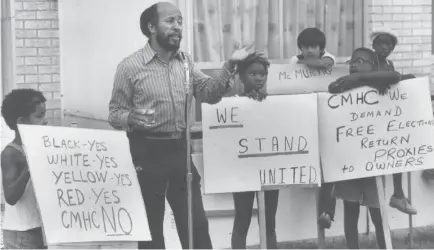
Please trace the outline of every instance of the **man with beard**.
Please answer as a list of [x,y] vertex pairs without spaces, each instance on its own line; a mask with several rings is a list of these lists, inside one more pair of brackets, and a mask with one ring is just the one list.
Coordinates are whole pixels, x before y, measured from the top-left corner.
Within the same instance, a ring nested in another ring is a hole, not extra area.
[[[138,172],[138,177],[146,209],[152,240],[151,242],[139,242],[139,248],[165,249],[163,230],[163,222],[166,196],[174,214],[180,240],[183,248],[188,248],[188,212],[186,174],[187,151],[185,131],[186,131],[185,114],[186,92],[184,84],[187,79],[184,63],[188,65],[189,78],[192,82],[192,90],[195,98],[211,104],[218,103],[224,94],[230,91],[233,83],[230,79],[234,73],[235,65],[253,53],[252,46],[235,51],[224,65],[218,78],[213,79],[203,73],[195,67],[193,60],[189,55],[179,50],[182,37],[183,21],[180,10],[172,4],[164,2],[158,2],[147,9],[141,14],[140,25],[142,33],[149,38],[148,43],[142,48],[122,61],[117,68],[111,100],[109,104],[109,122],[114,128],[127,131],[133,162]],[[192,166],[193,225],[194,243],[194,249],[211,249],[212,245],[209,233],[209,228],[202,201],[200,185],[200,177],[195,167]],[[140,110],[155,110],[153,122],[149,122]]]

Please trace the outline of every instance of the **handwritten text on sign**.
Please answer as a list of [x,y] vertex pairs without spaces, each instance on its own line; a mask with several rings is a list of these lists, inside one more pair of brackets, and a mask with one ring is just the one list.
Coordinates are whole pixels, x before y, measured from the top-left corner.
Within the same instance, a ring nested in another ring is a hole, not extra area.
[[277,186],[281,185],[318,183],[321,175],[318,169],[319,163],[317,119],[317,99],[315,94],[308,95],[280,96],[270,96],[264,102],[259,102],[243,97],[224,98],[221,102],[215,105],[202,104],[203,129],[204,181],[206,193],[216,193],[254,191],[260,191],[262,186]]
[[145,210],[135,170],[131,158],[127,139],[124,133],[116,131],[93,130],[72,128],[20,125],[19,128],[28,159],[31,175],[43,221],[48,243],[53,244],[64,243],[97,241],[138,241],[151,239]]
[[390,90],[383,96],[379,95],[376,90],[367,87],[357,89],[338,95],[334,95],[322,93],[319,94],[320,139],[322,164],[325,182],[329,182],[375,176],[426,169],[434,167],[434,155],[433,151],[434,137],[434,126],[428,78],[418,78],[401,82]]
[[271,95],[298,94],[305,93],[328,92],[328,85],[338,78],[348,74],[348,67],[344,66],[336,66],[330,69],[315,69],[309,68],[301,64],[271,64],[269,70],[267,80],[267,93]]

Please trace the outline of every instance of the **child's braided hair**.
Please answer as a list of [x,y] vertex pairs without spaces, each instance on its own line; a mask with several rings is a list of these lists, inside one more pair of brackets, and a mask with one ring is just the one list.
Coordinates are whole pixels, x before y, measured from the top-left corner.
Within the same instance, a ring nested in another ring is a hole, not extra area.
[[[248,56],[248,57],[241,61],[237,63],[236,68],[236,74],[244,74],[248,67],[252,65],[254,63],[259,63],[263,65],[265,70],[266,74],[268,74],[268,69],[270,65],[270,63],[263,53],[256,52]],[[267,94],[261,91],[257,90],[253,90],[249,93],[246,93],[246,96],[252,99],[259,101],[266,99]]]
[[265,69],[266,73],[268,73],[268,69],[270,65],[270,64],[269,60],[265,57],[263,53],[261,53],[255,52],[257,53],[250,54],[248,57],[241,61],[237,63],[236,68],[237,68],[236,73],[240,74],[244,74],[248,67],[254,63],[259,63],[263,65]]

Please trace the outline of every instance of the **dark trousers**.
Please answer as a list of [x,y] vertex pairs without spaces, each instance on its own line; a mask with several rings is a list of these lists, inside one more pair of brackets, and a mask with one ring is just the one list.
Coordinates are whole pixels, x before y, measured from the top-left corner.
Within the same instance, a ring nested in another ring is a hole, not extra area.
[[[146,139],[136,133],[129,133],[130,149],[134,165],[143,169],[138,172],[138,178],[147,213],[149,226],[152,238],[152,242],[139,242],[139,249],[165,249],[163,230],[163,225],[166,195],[173,212],[179,236],[183,249],[188,249],[188,211],[187,206],[188,202],[186,176],[187,172],[186,163],[186,141],[183,139],[176,140]],[[193,194],[193,224],[194,249],[212,249],[212,245],[209,233],[209,228],[203,205],[200,184],[200,176],[194,166],[192,166],[193,182],[192,194]]]
[[333,221],[334,218],[336,205],[336,199],[334,195],[333,196],[333,191],[334,183],[323,183],[323,184],[320,189],[319,206],[319,216],[323,213],[328,213]]
[[[255,194],[255,192],[242,192],[240,193],[234,193],[233,195],[235,210],[235,217],[233,226],[232,237],[231,241],[232,249],[246,249],[246,241],[248,230],[250,226],[253,209],[253,205]],[[279,192],[278,190],[271,190],[269,191],[265,191],[265,206],[266,222],[267,244],[267,249],[277,249],[277,242],[275,229],[276,225],[275,220],[277,209],[278,202]]]
[[[360,212],[360,204],[357,202],[344,201],[344,228],[346,241],[348,249],[359,249],[359,242],[358,223]],[[386,249],[385,243],[385,239],[383,229],[381,213],[379,208],[374,208],[368,207],[371,217],[372,221],[375,227],[376,236],[377,244],[380,249]]]

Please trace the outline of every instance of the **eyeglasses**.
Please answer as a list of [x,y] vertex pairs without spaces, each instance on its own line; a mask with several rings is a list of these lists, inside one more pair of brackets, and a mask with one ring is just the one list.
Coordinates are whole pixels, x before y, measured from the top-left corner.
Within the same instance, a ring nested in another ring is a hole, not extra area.
[[367,63],[373,65],[374,65],[374,63],[370,61],[360,57],[353,59],[346,62],[346,63],[350,65],[359,64]]

